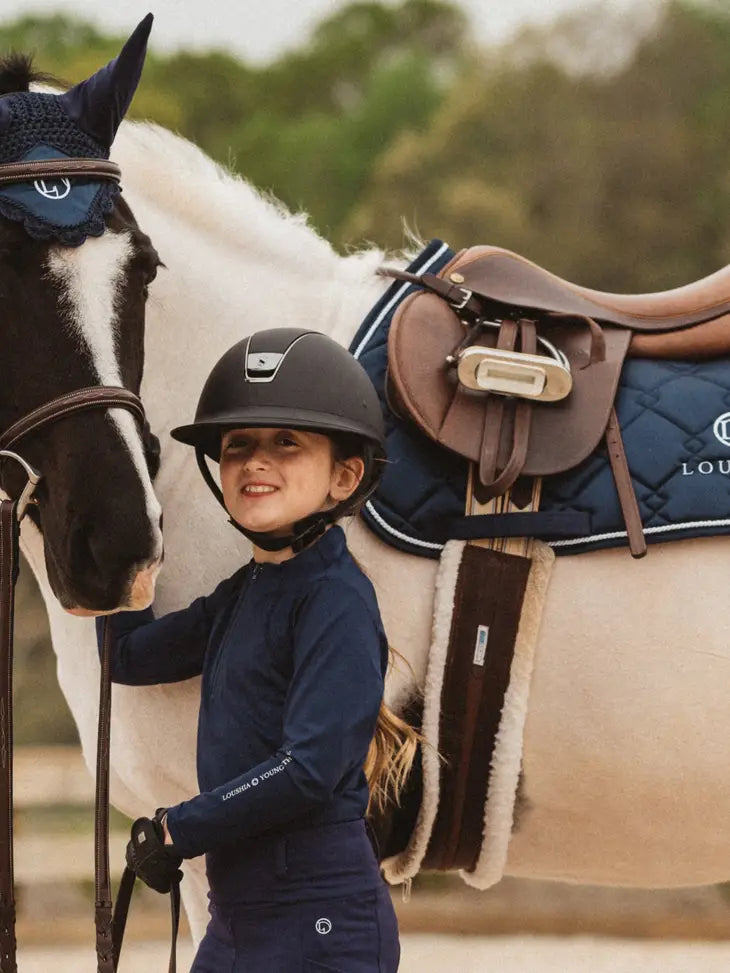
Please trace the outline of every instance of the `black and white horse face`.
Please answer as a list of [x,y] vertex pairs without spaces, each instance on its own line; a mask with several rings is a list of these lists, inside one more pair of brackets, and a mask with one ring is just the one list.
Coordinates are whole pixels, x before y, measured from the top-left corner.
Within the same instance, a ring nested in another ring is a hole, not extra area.
[[[0,218],[0,431],[57,397],[92,385],[122,386],[139,394],[144,358],[144,321],[147,290],[160,262],[154,247],[137,225],[128,206],[119,195],[99,226],[80,245],[66,246],[51,234],[34,233],[23,218]],[[104,612],[121,607],[143,608],[152,598],[155,576],[162,558],[161,511],[152,489],[150,462],[155,463],[154,436],[144,434],[132,414],[122,409],[98,408],[69,415],[25,436],[14,449],[43,475],[35,494],[39,502],[28,513],[42,535],[47,571],[52,590],[65,608],[77,614]],[[108,154],[108,146],[119,122],[119,103],[128,104],[139,76],[150,22],[137,30],[121,55],[102,72],[63,96],[29,94],[27,76],[17,108],[0,69],[0,159],[4,140],[24,146],[24,119],[30,116],[34,125],[43,126],[47,115],[61,118],[66,140],[76,141],[75,129],[68,128],[66,114],[78,128],[81,141],[88,136]],[[0,466],[0,489],[16,498],[25,484],[25,473],[16,462],[5,460]],[[50,138],[42,137],[41,150],[75,155],[50,126]],[[19,72],[17,58],[9,74]]]
[[[0,360],[0,428],[4,429],[39,406],[64,393],[94,385],[121,385],[138,394],[142,377],[146,291],[160,260],[126,205],[118,204],[110,216],[105,234],[74,249],[31,239],[17,222],[0,220],[0,299],[2,303],[2,356]],[[160,509],[153,493],[147,459],[152,457],[151,440],[145,443],[133,415],[123,410],[96,409],[68,416],[26,437],[16,450],[44,476],[36,493],[40,504],[28,512],[42,533],[50,584],[65,608],[100,611],[150,600],[153,574],[161,556]],[[12,496],[18,496],[26,477],[17,463],[3,463],[1,485]]]

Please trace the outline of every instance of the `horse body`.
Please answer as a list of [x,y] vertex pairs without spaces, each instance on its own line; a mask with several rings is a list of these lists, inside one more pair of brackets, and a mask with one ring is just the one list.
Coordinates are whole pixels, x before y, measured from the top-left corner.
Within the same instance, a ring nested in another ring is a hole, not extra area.
[[[714,539],[655,546],[643,562],[633,562],[624,549],[558,559],[553,572],[537,653],[524,745],[524,803],[510,847],[507,872],[522,876],[642,886],[698,884],[725,879],[730,871],[730,844],[721,826],[730,809],[730,792],[723,753],[730,715],[723,677],[730,659],[724,573],[730,539]],[[345,344],[385,286],[373,274],[383,255],[375,252],[340,258],[304,224],[221,171],[191,145],[153,126],[123,123],[113,152],[124,173],[125,197],[167,267],[151,288],[148,303],[142,395],[152,428],[162,444],[161,468],[154,487],[165,512],[165,562],[154,603],[159,614],[184,606],[250,557],[250,547],[228,524],[203,483],[189,450],[168,438],[169,428],[190,418],[205,377],[222,352],[243,335],[266,327],[295,324],[323,331]],[[199,685],[194,681],[163,687],[115,688],[112,730],[112,801],[128,815],[137,816],[196,793],[194,755]],[[412,667],[390,673],[386,693],[389,704],[399,710],[425,680],[437,563],[389,549],[357,520],[347,526],[349,544],[375,585],[388,636]],[[21,542],[47,603],[60,683],[78,726],[86,761],[94,767],[98,668],[93,622],[67,616],[53,596],[46,571],[40,534],[26,522]],[[182,891],[196,941],[205,925],[205,885],[200,862],[189,863]]]

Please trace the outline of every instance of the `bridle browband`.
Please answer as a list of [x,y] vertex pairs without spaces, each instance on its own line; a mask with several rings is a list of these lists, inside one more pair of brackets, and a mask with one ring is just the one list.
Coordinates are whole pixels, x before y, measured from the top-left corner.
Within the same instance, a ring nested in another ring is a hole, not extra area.
[[121,170],[117,164],[105,159],[84,159],[68,158],[17,162],[0,164],[0,186],[31,181],[46,177],[57,179],[76,177],[94,181],[101,180],[119,183],[121,179]]

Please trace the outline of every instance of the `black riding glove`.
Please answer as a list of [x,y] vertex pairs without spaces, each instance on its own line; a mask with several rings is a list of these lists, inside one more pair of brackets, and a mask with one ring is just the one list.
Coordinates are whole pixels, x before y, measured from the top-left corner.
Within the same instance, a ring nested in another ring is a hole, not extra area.
[[179,867],[183,858],[175,852],[174,845],[164,845],[164,832],[161,820],[166,809],[160,809],[153,819],[143,817],[136,820],[131,827],[131,839],[127,845],[126,854],[127,866],[148,886],[161,893],[169,892],[172,884],[182,880],[183,874]]

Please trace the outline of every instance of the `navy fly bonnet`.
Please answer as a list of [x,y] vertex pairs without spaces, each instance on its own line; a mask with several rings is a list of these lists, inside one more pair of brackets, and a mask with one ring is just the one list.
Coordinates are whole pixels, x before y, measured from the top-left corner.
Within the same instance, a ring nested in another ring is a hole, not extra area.
[[[154,15],[148,14],[139,24],[117,57],[91,77],[60,95],[26,91],[15,92],[0,96],[0,164],[66,158],[87,158],[108,159],[112,142],[139,83]],[[100,236],[105,228],[105,217],[113,208],[120,187],[112,181],[71,177],[38,179],[0,187],[0,216],[23,223],[28,234],[37,239],[52,239],[68,246],[78,246],[89,236]]]

